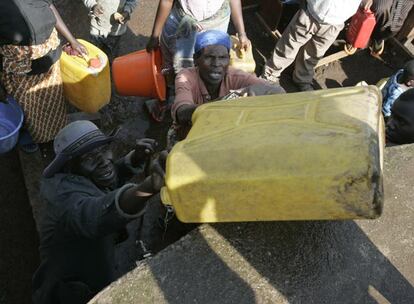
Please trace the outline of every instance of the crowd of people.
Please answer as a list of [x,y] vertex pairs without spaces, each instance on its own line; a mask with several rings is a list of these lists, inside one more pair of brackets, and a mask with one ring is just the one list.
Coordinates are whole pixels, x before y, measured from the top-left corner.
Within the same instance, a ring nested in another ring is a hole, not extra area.
[[[55,303],[85,303],[99,291],[115,279],[114,261],[115,235],[121,235],[127,223],[144,215],[151,201],[159,200],[159,191],[164,184],[165,164],[168,151],[157,152],[157,141],[148,138],[140,139],[133,150],[120,159],[114,159],[110,144],[117,134],[105,134],[92,122],[83,120],[67,123],[66,108],[59,66],[61,48],[58,33],[80,54],[87,54],[87,49],[78,42],[67,28],[51,0],[14,0],[0,2],[0,53],[1,63],[0,102],[6,102],[6,94],[11,95],[22,107],[25,117],[24,129],[20,137],[20,146],[24,151],[34,152],[38,144],[53,141],[55,158],[44,171],[40,191],[46,206],[40,226],[40,248],[41,264],[33,278],[33,302],[42,304]],[[280,73],[294,62],[292,79],[299,91],[311,91],[315,65],[325,54],[343,28],[346,21],[360,8],[372,8],[376,15],[377,24],[371,44],[371,51],[377,56],[384,50],[384,41],[399,30],[414,1],[410,0],[381,1],[377,0],[305,0],[277,43],[260,76],[255,75],[230,67],[231,40],[227,32],[230,18],[234,25],[241,48],[247,49],[252,45],[245,31],[240,0],[214,0],[210,1],[180,0],[160,0],[151,34],[146,47],[148,52],[160,47],[162,53],[171,105],[172,125],[168,133],[168,147],[185,138],[191,126],[192,114],[199,105],[218,100],[238,97],[286,93],[279,83]],[[414,143],[414,60],[410,60],[389,78],[382,90],[387,145]],[[111,62],[116,57],[120,36],[125,32],[133,11],[137,5],[137,0],[82,0],[90,18],[90,40],[107,54]],[[129,182],[132,176],[145,176],[138,184]]]

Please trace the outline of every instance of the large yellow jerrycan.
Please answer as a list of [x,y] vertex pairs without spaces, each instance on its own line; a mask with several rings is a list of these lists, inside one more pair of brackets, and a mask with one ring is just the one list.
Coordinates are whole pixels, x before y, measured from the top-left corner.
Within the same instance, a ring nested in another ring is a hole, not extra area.
[[176,144],[168,156],[166,172],[166,185],[161,192],[162,202],[174,206],[178,218],[184,222],[213,222],[340,219],[375,218],[381,214],[383,202],[382,159],[384,140],[384,130],[381,112],[381,94],[376,86],[322,90],[311,92],[245,98],[233,101],[221,101],[202,105],[192,114],[193,126],[186,139]]
[[71,104],[80,110],[85,112],[92,113],[96,112],[110,101],[111,95],[111,88],[109,64],[106,54],[94,45],[82,39],[77,39],[81,44],[85,46],[88,51],[88,58],[98,58],[101,63],[98,68],[90,67],[86,58],[75,56],[71,56],[63,52],[60,61],[61,72],[65,96]]
[[238,38],[232,34],[231,39],[232,47],[230,50],[230,66],[244,71],[248,73],[254,73],[256,66],[255,60],[254,60],[251,46],[245,51],[246,50],[240,48],[240,42]]

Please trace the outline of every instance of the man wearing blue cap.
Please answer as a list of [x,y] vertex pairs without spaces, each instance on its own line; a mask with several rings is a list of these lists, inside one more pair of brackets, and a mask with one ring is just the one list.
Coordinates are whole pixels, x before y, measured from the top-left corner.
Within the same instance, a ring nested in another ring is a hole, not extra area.
[[[233,91],[237,91],[238,96],[246,96],[261,95],[283,93],[284,91],[281,87],[270,83],[253,75],[237,69],[229,67],[230,60],[229,51],[231,47],[231,43],[229,35],[225,32],[214,30],[198,33],[196,38],[194,58],[195,67],[184,69],[177,75],[175,82],[175,87],[176,93],[175,100],[172,106],[172,116],[176,126],[185,127],[191,123],[191,117],[196,107],[204,103],[210,102],[221,99]],[[180,139],[187,134],[179,135]]]
[[139,173],[147,163],[157,144],[153,139],[141,139],[134,150],[116,162],[113,161],[109,143],[113,140],[113,136],[106,136],[90,121],[76,121],[69,124],[59,132],[54,141],[55,158],[44,171],[41,186],[41,194],[46,204],[43,217],[39,226],[41,263],[33,278],[33,304],[85,303],[96,293],[116,279],[114,272],[114,235],[124,228],[128,222],[139,217],[145,212],[148,201],[163,185],[163,172],[159,159],[150,166],[150,175],[140,184],[125,184],[126,179]]

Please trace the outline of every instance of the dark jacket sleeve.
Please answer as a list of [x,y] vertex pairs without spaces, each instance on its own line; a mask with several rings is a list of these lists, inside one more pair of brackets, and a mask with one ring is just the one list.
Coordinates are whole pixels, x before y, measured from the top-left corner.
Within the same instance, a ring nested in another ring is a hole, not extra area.
[[100,197],[84,196],[79,193],[74,193],[68,198],[72,201],[69,208],[67,208],[62,218],[62,224],[65,232],[76,236],[80,236],[88,238],[94,238],[107,235],[116,232],[127,224],[131,220],[120,215],[115,206],[115,197],[116,191],[104,195]]
[[107,235],[115,232],[126,225],[129,221],[141,215],[125,215],[117,206],[117,199],[121,193],[133,184],[127,185],[121,188],[108,193],[104,193],[97,188],[94,184],[85,178],[77,176],[70,175],[61,180],[59,183],[45,186],[42,185],[42,192],[48,203],[46,212],[53,215],[49,218],[54,218],[58,226],[64,233],[70,236],[76,237],[95,238]]

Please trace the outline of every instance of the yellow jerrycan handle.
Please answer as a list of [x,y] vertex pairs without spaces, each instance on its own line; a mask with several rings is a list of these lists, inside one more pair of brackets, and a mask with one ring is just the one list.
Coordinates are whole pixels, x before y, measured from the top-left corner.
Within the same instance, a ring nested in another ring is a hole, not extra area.
[[160,193],[161,200],[164,205],[171,205],[171,200],[169,196],[168,190],[166,186],[165,186],[161,188]]
[[246,51],[245,52],[244,48],[240,48],[238,53],[237,54],[240,59],[244,59]]

